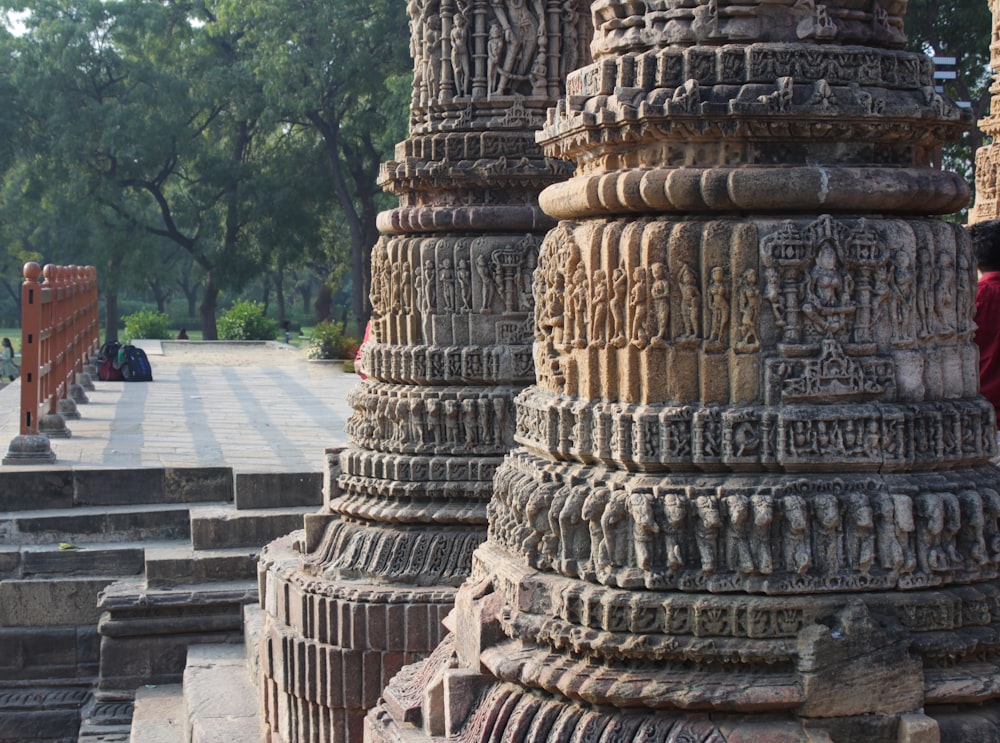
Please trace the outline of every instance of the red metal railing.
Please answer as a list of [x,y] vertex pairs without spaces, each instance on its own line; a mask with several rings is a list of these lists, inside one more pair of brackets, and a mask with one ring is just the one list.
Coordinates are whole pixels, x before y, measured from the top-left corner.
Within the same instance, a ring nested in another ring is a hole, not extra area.
[[75,383],[85,364],[99,349],[99,319],[97,277],[96,267],[45,265],[44,272],[36,262],[25,263],[23,271],[25,280],[22,287],[21,404],[20,431],[22,435],[38,434],[40,416],[58,413],[58,400],[68,398],[70,387]]

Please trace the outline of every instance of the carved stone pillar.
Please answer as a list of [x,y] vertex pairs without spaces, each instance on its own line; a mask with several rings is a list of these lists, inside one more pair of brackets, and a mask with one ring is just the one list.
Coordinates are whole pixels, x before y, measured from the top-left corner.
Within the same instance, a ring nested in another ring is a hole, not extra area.
[[935,93],[929,59],[902,50],[905,0],[739,3],[603,0],[593,5],[594,63],[568,75],[567,89],[539,138],[546,153],[575,161],[575,178],[544,190],[540,204],[561,222],[542,243],[535,285],[536,383],[517,397],[517,448],[497,471],[487,541],[475,554],[473,576],[459,592],[450,636],[427,661],[399,673],[367,720],[370,740],[557,741],[911,741],[1000,740],[995,698],[1000,694],[1000,472],[988,462],[996,449],[992,408],[979,395],[972,317],[975,274],[965,230],[934,216],[958,210],[969,197],[961,178],[930,167],[933,150],[969,126],[959,109]]
[[992,31],[990,49],[990,65],[994,72],[994,81],[990,89],[991,97],[989,114],[979,122],[979,127],[989,139],[991,143],[979,148],[976,153],[975,174],[976,185],[975,202],[969,213],[969,223],[1000,218],[1000,201],[997,196],[998,175],[1000,175],[1000,7],[995,0],[989,2],[992,15]]
[[306,533],[269,544],[262,557],[262,604],[267,612],[261,650],[267,724],[281,741],[361,740],[363,718],[388,680],[404,665],[426,656],[442,638],[441,621],[453,605],[456,587],[470,574],[473,550],[486,539],[486,508],[496,468],[513,445],[515,417],[512,397],[532,380],[532,277],[544,232],[555,223],[536,205],[540,189],[571,175],[569,164],[544,156],[534,137],[563,87],[559,69],[550,69],[548,49],[559,47],[564,27],[571,27],[575,59],[588,61],[586,17],[576,11],[577,0],[565,0],[556,14],[541,0],[411,0],[408,5],[414,73],[410,137],[396,147],[395,160],[384,164],[380,184],[399,198],[399,206],[378,217],[383,236],[373,249],[371,342],[364,349],[364,367],[370,377],[351,393],[354,413],[346,428],[353,445],[330,456],[325,511],[307,520]]

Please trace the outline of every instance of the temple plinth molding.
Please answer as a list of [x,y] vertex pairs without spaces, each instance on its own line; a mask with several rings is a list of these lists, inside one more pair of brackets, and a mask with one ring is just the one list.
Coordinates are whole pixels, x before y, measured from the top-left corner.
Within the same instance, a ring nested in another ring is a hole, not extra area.
[[516,397],[516,448],[496,471],[488,533],[447,622],[451,633],[426,661],[402,669],[367,720],[370,741],[500,741],[904,741],[999,740],[1000,602],[1000,473],[990,462],[997,449],[993,407],[978,395],[978,354],[972,338],[976,269],[965,229],[941,218],[965,206],[970,189],[958,175],[932,166],[935,151],[971,126],[970,116],[935,91],[931,60],[903,49],[906,2],[696,4],[602,0],[592,4],[594,62],[573,72],[537,139],[546,154],[574,162],[574,176],[541,192],[540,207],[559,221],[541,244],[534,286],[535,382]]

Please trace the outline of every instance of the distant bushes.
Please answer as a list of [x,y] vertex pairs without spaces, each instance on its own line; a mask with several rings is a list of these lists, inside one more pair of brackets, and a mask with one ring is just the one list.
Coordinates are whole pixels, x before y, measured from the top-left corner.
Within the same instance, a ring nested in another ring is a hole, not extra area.
[[278,334],[278,323],[265,315],[263,304],[247,300],[234,303],[231,308],[220,316],[217,323],[218,336],[222,340],[274,340]]
[[124,326],[123,336],[124,342],[129,343],[135,339],[167,340],[171,338],[169,317],[165,314],[149,310],[140,310],[123,318]]
[[310,341],[308,353],[308,359],[353,359],[360,343],[357,338],[345,332],[345,323],[337,321],[323,321],[314,326],[310,334]]

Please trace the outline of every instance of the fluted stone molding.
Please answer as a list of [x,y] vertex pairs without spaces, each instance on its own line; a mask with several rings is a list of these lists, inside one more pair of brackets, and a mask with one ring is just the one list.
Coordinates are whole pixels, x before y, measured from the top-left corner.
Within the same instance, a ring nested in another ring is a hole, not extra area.
[[560,222],[542,244],[535,281],[536,383],[517,397],[517,448],[497,471],[486,543],[476,551],[472,578],[459,591],[448,637],[427,661],[401,670],[366,721],[371,741],[873,741],[1000,740],[996,699],[1000,692],[1000,472],[988,462],[996,451],[994,413],[978,393],[978,355],[972,341],[975,269],[965,229],[939,218],[964,206],[970,194],[960,176],[932,168],[932,153],[972,124],[960,109],[936,93],[929,59],[903,50],[905,0],[710,2],[599,0],[592,5],[595,62],[571,74],[539,137],[546,153],[574,161],[575,177],[545,189],[539,203]]
[[969,213],[969,223],[1000,218],[1000,201],[997,197],[998,178],[1000,178],[1000,7],[995,0],[989,0],[992,18],[992,31],[990,49],[990,65],[993,71],[993,82],[990,88],[991,97],[989,114],[978,122],[979,127],[988,139],[989,143],[979,148],[976,153],[975,168],[976,191],[974,204]]
[[372,250],[371,340],[364,348],[363,365],[369,376],[350,395],[349,448],[329,455],[326,508],[308,521],[306,532],[269,545],[262,558],[262,594],[267,616],[262,649],[268,731],[282,741],[361,740],[363,717],[389,679],[405,664],[427,656],[445,634],[441,621],[453,605],[455,590],[470,573],[473,550],[486,539],[487,506],[496,469],[514,444],[514,396],[534,379],[532,364],[533,276],[541,240],[555,222],[537,207],[538,192],[573,173],[567,162],[544,155],[534,136],[562,92],[568,71],[588,61],[591,30],[584,0],[409,0],[408,7],[414,74],[409,138],[396,146],[394,160],[383,165],[379,184],[399,198],[399,206],[378,216],[382,237]]

